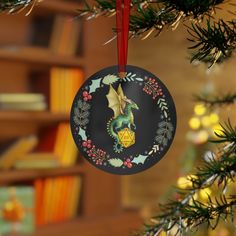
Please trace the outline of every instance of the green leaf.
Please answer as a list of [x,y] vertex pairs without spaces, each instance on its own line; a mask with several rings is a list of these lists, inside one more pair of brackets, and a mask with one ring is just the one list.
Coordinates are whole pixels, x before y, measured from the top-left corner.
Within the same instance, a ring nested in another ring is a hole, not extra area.
[[89,87],[89,93],[92,93],[96,91],[96,89],[100,87],[100,85],[102,78],[99,79],[93,80],[92,79],[92,83]]
[[81,140],[87,140],[87,136],[85,130],[81,128],[79,128],[79,134],[78,132],[79,136],[83,139]]
[[102,81],[104,84],[109,85],[114,83],[118,81],[119,79],[120,78],[115,75],[108,74],[110,75],[105,76]]
[[142,155],[140,155],[136,157],[132,160],[132,163],[139,164],[144,164],[144,163],[146,160],[148,156]]
[[122,160],[117,158],[112,158],[114,159],[109,159],[108,161],[110,164],[111,165],[114,167],[121,167],[123,165],[123,161]]

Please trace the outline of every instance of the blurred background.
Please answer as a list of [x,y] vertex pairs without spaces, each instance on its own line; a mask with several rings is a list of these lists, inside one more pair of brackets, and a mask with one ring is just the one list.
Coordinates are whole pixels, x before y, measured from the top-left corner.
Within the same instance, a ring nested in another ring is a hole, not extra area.
[[[158,204],[166,199],[172,194],[170,190],[173,185],[183,184],[185,174],[195,168],[203,156],[207,159],[208,138],[214,137],[214,130],[219,129],[218,121],[223,122],[230,116],[232,121],[236,113],[230,107],[225,110],[213,110],[195,101],[193,95],[202,92],[206,94],[221,94],[229,92],[236,84],[234,76],[234,58],[223,65],[218,65],[209,70],[206,66],[198,63],[190,64],[187,48],[190,44],[187,40],[186,30],[180,25],[174,32],[170,30],[162,34],[157,38],[150,37],[145,40],[135,39],[129,40],[129,52],[128,63],[148,70],[159,77],[168,88],[176,104],[178,125],[174,142],[165,157],[157,165],[142,173],[123,177],[106,174],[89,165],[77,151],[71,136],[69,124],[69,114],[72,101],[83,81],[98,70],[117,63],[116,56],[116,40],[104,46],[103,44],[114,36],[112,30],[115,25],[115,18],[100,18],[88,21],[78,18],[75,10],[82,7],[77,1],[59,0],[45,0],[33,9],[29,16],[24,16],[28,11],[13,15],[2,14],[0,18],[0,149],[0,235],[60,236],[65,234],[71,236],[125,236],[141,228],[143,222],[158,211]],[[232,235],[226,225],[221,227],[221,235]],[[201,235],[218,235],[203,230]]]

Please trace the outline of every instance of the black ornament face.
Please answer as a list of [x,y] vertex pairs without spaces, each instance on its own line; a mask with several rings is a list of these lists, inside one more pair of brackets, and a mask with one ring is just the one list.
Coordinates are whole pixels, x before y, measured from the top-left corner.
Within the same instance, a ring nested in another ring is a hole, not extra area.
[[93,75],[86,81],[77,94],[74,100],[71,112],[71,126],[72,134],[76,144],[80,151],[89,162],[100,169],[115,174],[122,174],[126,175],[140,172],[156,164],[165,154],[168,150],[173,140],[176,127],[176,114],[174,102],[169,92],[162,82],[154,75],[140,68],[133,66],[127,66],[127,76],[123,79],[118,78],[118,67],[114,66],[102,70]]

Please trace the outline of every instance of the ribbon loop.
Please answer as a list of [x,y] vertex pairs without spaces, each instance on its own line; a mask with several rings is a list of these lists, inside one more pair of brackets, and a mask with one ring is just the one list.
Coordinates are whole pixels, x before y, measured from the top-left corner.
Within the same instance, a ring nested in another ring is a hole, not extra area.
[[118,66],[119,74],[121,78],[125,77],[126,72],[126,68],[128,51],[128,47],[129,27],[130,7],[130,0],[116,0],[116,18],[117,38],[117,44],[118,62]]

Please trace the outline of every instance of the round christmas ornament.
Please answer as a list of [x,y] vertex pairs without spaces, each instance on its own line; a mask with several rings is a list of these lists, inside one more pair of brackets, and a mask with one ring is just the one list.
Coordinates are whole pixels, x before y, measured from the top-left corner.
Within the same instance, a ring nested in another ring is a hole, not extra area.
[[176,127],[176,115],[175,106],[172,98],[166,87],[156,76],[145,70],[134,66],[127,66],[127,61],[129,22],[130,0],[116,0],[117,18],[117,37],[118,59],[118,66],[108,67],[96,73],[87,80],[80,89],[74,100],[71,111],[71,128],[73,137],[78,148],[85,158],[92,164],[102,170],[115,174],[133,174],[144,170],[156,164],[165,154],[169,148],[173,140]]
[[171,144],[175,133],[176,123],[176,115],[174,103],[169,92],[162,82],[155,76],[149,72],[140,68],[133,66],[126,66],[126,75],[122,80],[119,76],[118,66],[114,66],[99,71],[88,79],[79,91],[74,100],[71,112],[71,126],[74,139],[79,149],[85,158],[91,163],[97,167],[105,171],[116,174],[133,174],[144,170],[152,166],[156,163],[165,155]]

